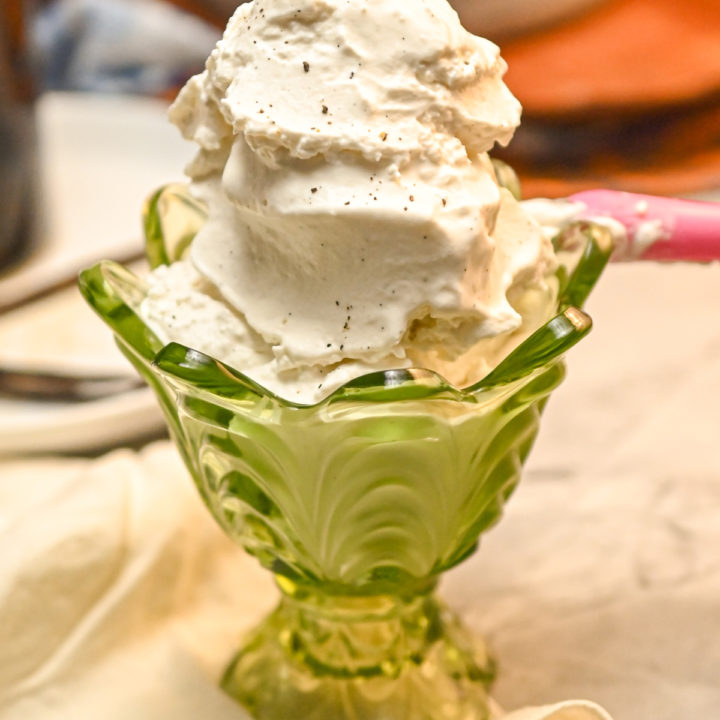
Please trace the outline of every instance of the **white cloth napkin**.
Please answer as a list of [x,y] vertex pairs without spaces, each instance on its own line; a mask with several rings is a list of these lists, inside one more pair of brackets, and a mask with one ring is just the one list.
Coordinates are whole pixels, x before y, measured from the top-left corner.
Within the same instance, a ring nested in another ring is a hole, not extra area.
[[549,706],[525,708],[505,716],[503,720],[611,720],[609,715],[601,708],[595,704],[585,701],[569,701]]
[[[143,720],[212,718],[216,720],[237,720],[247,715],[218,689],[217,681],[243,630],[258,620],[276,599],[268,574],[222,535],[199,500],[171,445],[159,442],[138,454],[121,450],[95,461],[54,459],[7,462],[0,467],[3,480],[0,484],[0,695],[1,720]],[[608,716],[592,703],[580,702],[524,710],[508,715],[506,720],[608,720]]]

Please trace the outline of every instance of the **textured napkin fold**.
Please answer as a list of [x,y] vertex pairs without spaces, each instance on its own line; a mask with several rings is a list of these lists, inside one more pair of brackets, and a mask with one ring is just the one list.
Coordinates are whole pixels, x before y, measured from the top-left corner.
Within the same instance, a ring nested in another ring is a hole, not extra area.
[[[212,717],[216,720],[238,720],[248,716],[217,688],[217,680],[244,630],[268,610],[275,596],[268,574],[224,537],[200,502],[172,446],[160,442],[139,453],[120,450],[97,460],[53,459],[7,462],[0,466],[0,546],[7,550],[0,555],[0,719],[5,720],[96,720],[154,720],[169,717],[179,720]],[[579,702],[524,710],[507,716],[507,720],[608,720],[608,716],[591,703]]]
[[585,701],[567,701],[558,704],[539,707],[531,707],[522,709],[504,716],[503,720],[611,720],[610,716],[601,708],[595,704]]

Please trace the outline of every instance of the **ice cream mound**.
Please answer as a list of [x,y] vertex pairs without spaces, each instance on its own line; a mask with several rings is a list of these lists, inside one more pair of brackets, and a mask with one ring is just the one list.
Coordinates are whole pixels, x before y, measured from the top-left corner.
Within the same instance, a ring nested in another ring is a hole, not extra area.
[[495,44],[466,32],[446,0],[255,0],[238,8],[202,74],[190,80],[171,109],[171,120],[200,148],[187,170],[193,194],[207,205],[209,218],[192,243],[188,259],[155,269],[140,313],[163,340],[184,343],[229,364],[281,396],[299,402],[315,402],[352,378],[374,370],[420,366],[437,371],[459,388],[478,380],[517,344],[553,314],[556,302],[555,257],[549,240],[508,191],[499,186],[487,153],[495,143],[507,144],[519,122],[520,106],[501,80],[506,68]]

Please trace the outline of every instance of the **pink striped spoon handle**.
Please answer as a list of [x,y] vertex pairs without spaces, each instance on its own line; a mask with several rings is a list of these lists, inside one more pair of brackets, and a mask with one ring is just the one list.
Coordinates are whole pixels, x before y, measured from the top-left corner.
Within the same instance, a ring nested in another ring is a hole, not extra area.
[[606,217],[623,225],[627,234],[627,242],[613,255],[613,259],[620,261],[643,260],[696,262],[700,263],[720,260],[720,203],[704,202],[639,194],[609,190],[589,190],[572,195],[569,199],[583,204],[586,209],[581,214],[588,219]]

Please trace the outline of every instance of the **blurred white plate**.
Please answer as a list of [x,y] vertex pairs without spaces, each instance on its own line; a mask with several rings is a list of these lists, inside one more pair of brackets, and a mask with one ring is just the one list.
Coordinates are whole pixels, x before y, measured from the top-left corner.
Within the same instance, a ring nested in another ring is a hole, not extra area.
[[27,402],[0,398],[0,455],[13,455],[43,452],[67,452],[92,451],[128,444],[160,433],[165,424],[151,388],[144,387],[98,400],[80,403],[61,403]]
[[[151,98],[60,94],[44,96],[37,109],[44,197],[45,232],[37,252],[13,273],[0,279],[0,300],[7,300],[48,279],[67,276],[102,259],[142,248],[140,214],[144,198],[158,186],[181,178],[183,165],[193,151],[166,119],[166,103]],[[46,403],[0,398],[0,455],[40,452],[75,452],[125,444],[162,430],[163,419],[150,390],[144,388],[90,402],[78,403]],[[132,368],[114,345],[111,331],[95,317],[74,286],[64,291],[0,316],[0,366],[76,373],[133,373]]]
[[121,256],[142,248],[141,231],[141,211],[145,198],[159,186],[182,179],[184,165],[192,154],[192,147],[167,120],[167,103],[153,98],[129,96],[100,96],[91,94],[51,93],[42,97],[37,107],[37,117],[42,193],[41,215],[43,229],[37,247],[30,258],[15,270],[0,277],[0,304],[24,295],[28,286],[40,285],[59,277],[65,277],[100,259]]

